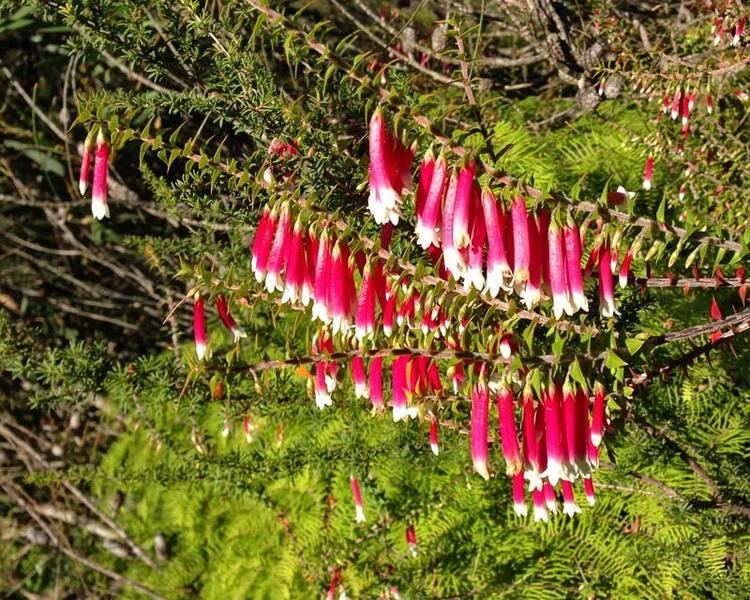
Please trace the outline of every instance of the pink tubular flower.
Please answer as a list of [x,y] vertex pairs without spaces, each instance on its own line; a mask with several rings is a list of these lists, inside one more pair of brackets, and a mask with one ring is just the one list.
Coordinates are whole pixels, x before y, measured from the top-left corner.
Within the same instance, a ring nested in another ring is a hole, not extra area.
[[256,229],[252,247],[252,254],[251,267],[257,281],[262,282],[265,278],[268,258],[275,228],[275,213],[266,205],[263,210],[259,223]]
[[570,481],[562,480],[561,485],[564,504],[563,507],[563,513],[573,518],[575,514],[582,512],[576,501],[572,484]]
[[328,303],[331,272],[331,254],[327,234],[324,230],[318,243],[313,292],[313,300],[312,315],[313,319],[318,319],[324,322],[329,322],[331,317]]
[[470,229],[471,232],[470,245],[468,252],[468,267],[464,274],[464,288],[468,290],[472,286],[480,291],[484,288],[485,280],[483,272],[485,239],[486,235],[485,224],[482,212],[478,210],[478,198],[472,198],[471,208],[473,213]]
[[435,456],[439,456],[438,433],[438,427],[436,418],[433,416],[431,419],[430,424],[429,435],[430,445],[432,452]]
[[582,310],[588,313],[588,302],[585,294],[583,280],[581,265],[581,235],[578,227],[574,222],[570,221],[564,230],[566,263],[567,278],[569,293],[569,298],[571,302],[573,310]]
[[90,176],[91,156],[91,146],[93,130],[86,136],[84,143],[81,166],[79,177],[79,190],[82,197],[86,193],[88,186]]
[[672,120],[676,120],[679,115],[680,108],[681,90],[679,85],[676,90],[672,101],[671,108],[671,113],[670,115]]
[[513,275],[507,260],[504,242],[504,223],[505,219],[503,211],[498,211],[497,201],[489,189],[484,189],[481,194],[481,200],[488,244],[487,259],[487,272],[486,283],[488,290],[493,297],[497,295],[501,289],[509,291]]
[[408,355],[395,357],[392,367],[392,395],[393,419],[395,422],[417,417],[417,411],[416,407],[407,407],[407,400],[408,384],[407,375],[408,365],[410,358]]
[[469,162],[459,172],[453,221],[453,242],[456,249],[459,250],[470,245],[471,239],[469,228],[470,222],[470,215],[472,207],[472,191],[474,186],[475,166],[473,162]]
[[318,361],[315,366],[315,399],[317,408],[321,410],[328,406],[332,405],[331,391],[329,388],[327,373],[327,361]]
[[627,285],[629,277],[631,263],[633,258],[634,252],[632,246],[627,252],[620,269],[618,279],[620,288],[624,289]]
[[534,400],[531,385],[527,384],[524,388],[522,397],[523,401],[522,427],[523,441],[523,450],[525,462],[525,468],[524,475],[525,479],[529,481],[529,490],[541,489],[542,484],[541,475],[540,453],[539,440],[536,433]]
[[305,306],[309,303],[310,297],[310,286],[308,281],[307,272],[306,257],[304,245],[303,232],[301,220],[298,218],[295,223],[289,244],[287,260],[284,293],[282,297],[282,302],[290,302],[295,303],[299,301]]
[[364,361],[362,357],[358,355],[353,355],[351,363],[351,370],[352,376],[355,386],[355,398],[368,398],[368,389]]
[[591,471],[589,460],[589,451],[591,432],[589,418],[589,399],[588,392],[580,386],[575,395],[576,436],[574,446],[574,454],[573,461],[577,471],[577,475],[587,476]]
[[553,297],[553,311],[555,318],[559,319],[565,312],[572,315],[572,312],[568,289],[565,248],[562,231],[556,223],[552,222],[549,228],[548,241],[550,285]]
[[512,479],[512,492],[514,508],[514,512],[518,516],[526,517],[528,513],[525,497],[524,473],[520,471],[514,475]]
[[619,313],[615,307],[614,286],[611,264],[610,251],[609,242],[604,242],[601,248],[599,259],[600,312],[603,317],[609,318]]
[[443,209],[441,233],[443,252],[443,259],[445,267],[452,275],[454,279],[459,280],[463,272],[462,258],[454,243],[454,217],[456,206],[458,186],[458,177],[454,172],[450,178],[445,198],[445,205]]
[[382,382],[382,366],[383,358],[378,356],[373,358],[370,362],[370,369],[368,381],[369,385],[369,396],[374,410],[378,412],[383,412],[384,408]]
[[563,437],[565,445],[564,452],[564,465],[563,470],[565,478],[571,478],[575,476],[577,467],[576,444],[578,440],[583,438],[584,432],[579,430],[580,424],[576,410],[576,397],[575,392],[570,383],[566,380],[563,386],[562,401],[562,408],[564,429],[564,433]]
[[388,337],[392,336],[394,323],[396,315],[396,306],[398,298],[398,293],[396,289],[392,289],[389,294],[383,312],[383,332]]
[[653,173],[654,167],[654,160],[653,156],[648,156],[644,169],[643,176],[643,181],[642,186],[644,190],[650,190],[652,186]]
[[97,135],[94,156],[94,168],[92,188],[92,201],[91,205],[92,215],[98,220],[102,220],[105,216],[109,217],[110,215],[107,203],[107,187],[109,146],[101,128]]
[[400,200],[400,190],[394,189],[398,186],[396,170],[396,157],[391,137],[386,127],[382,111],[378,107],[371,117],[369,128],[369,145],[370,165],[369,169],[370,189],[368,207],[378,224],[389,222],[398,223],[398,216],[397,207]]
[[357,478],[353,475],[351,475],[350,480],[351,486],[355,507],[355,515],[356,523],[360,523],[365,521],[365,517],[359,482]]
[[601,443],[603,435],[603,431],[605,412],[605,391],[603,385],[599,382],[594,383],[594,401],[591,424],[591,442],[594,446],[598,447]]
[[511,478],[522,471],[522,464],[515,421],[514,400],[512,391],[507,384],[502,382],[497,397],[497,406],[499,425],[499,430],[502,446],[503,455],[506,462],[506,474]]
[[587,500],[589,504],[593,506],[595,503],[595,493],[594,488],[593,481],[591,477],[585,477],[584,480],[584,489]]
[[284,203],[281,208],[279,219],[270,252],[265,283],[266,290],[270,293],[276,290],[283,291],[283,286],[281,271],[284,269],[291,240],[291,227],[289,209],[288,204]]
[[357,306],[355,320],[355,334],[358,340],[362,340],[367,336],[373,334],[375,323],[375,287],[371,272],[371,266],[367,264],[364,269]]
[[405,535],[407,544],[413,557],[417,557],[417,544],[416,533],[413,525],[408,525],[405,531]]
[[447,175],[447,164],[442,151],[435,162],[429,187],[422,208],[417,214],[416,232],[418,237],[418,245],[426,250],[431,244],[438,245],[440,239],[437,232],[437,225],[440,219],[441,205],[444,193]]
[[198,359],[202,361],[205,356],[207,347],[204,300],[197,292],[194,297],[194,317],[193,315],[195,348]]
[[531,490],[534,513],[534,521],[536,522],[541,521],[548,522],[548,512],[546,503],[545,495],[541,488]]
[[329,309],[332,320],[333,333],[346,331],[350,324],[354,308],[354,290],[353,275],[349,265],[349,255],[348,246],[343,242],[338,241],[334,247],[331,259],[331,272],[329,276]]
[[488,462],[488,420],[489,398],[488,390],[486,384],[481,381],[472,387],[472,401],[470,431],[470,438],[471,454],[474,470],[485,479],[489,479]]
[[563,473],[563,461],[564,457],[563,442],[563,432],[561,414],[559,385],[550,382],[544,401],[545,438],[547,454],[547,463],[546,476],[552,486],[556,486]]
[[216,305],[218,313],[225,326],[233,335],[234,341],[235,343],[247,335],[242,328],[238,327],[236,323],[229,312],[226,298],[221,294],[216,297]]
[[513,233],[514,279],[514,287],[517,295],[524,298],[526,284],[529,279],[530,258],[529,237],[529,225],[526,207],[526,202],[522,196],[517,196],[511,205],[511,220]]
[[732,41],[732,46],[738,46],[741,38],[743,34],[746,21],[746,16],[742,16],[735,25],[735,29]]
[[535,214],[533,217],[528,220],[529,228],[529,277],[524,291],[523,298],[525,305],[530,309],[534,307],[541,299],[542,291],[542,277],[543,273],[542,262],[543,257],[541,251],[540,224]]
[[419,218],[423,211],[427,196],[430,188],[434,173],[435,167],[435,159],[431,146],[425,154],[420,167],[420,175],[416,194],[415,207],[415,215]]

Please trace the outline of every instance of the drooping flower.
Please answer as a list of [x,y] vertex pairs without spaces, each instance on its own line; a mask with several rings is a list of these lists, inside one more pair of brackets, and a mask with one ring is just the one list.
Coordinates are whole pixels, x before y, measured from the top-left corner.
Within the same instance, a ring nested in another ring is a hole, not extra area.
[[396,357],[393,361],[392,372],[392,395],[393,419],[395,422],[417,417],[417,407],[407,407],[407,396],[408,386],[407,373],[410,357],[406,355]]
[[528,512],[525,496],[524,475],[522,471],[520,471],[514,475],[512,479],[512,492],[515,515],[524,517],[527,516]]
[[534,521],[536,522],[541,521],[548,522],[548,508],[547,510],[545,495],[541,488],[531,490],[532,499],[534,516]]
[[484,264],[484,252],[486,235],[485,224],[482,212],[479,209],[479,198],[472,198],[471,206],[472,208],[472,216],[470,226],[470,243],[468,251],[468,267],[464,274],[464,288],[468,290],[472,286],[480,291],[484,288],[485,280],[483,272]]
[[569,296],[573,310],[582,310],[588,313],[588,301],[585,295],[581,265],[581,234],[579,228],[573,221],[569,221],[564,230],[566,267]]
[[546,476],[552,486],[556,486],[563,473],[563,430],[562,426],[559,385],[550,381],[544,400],[544,414],[546,451],[547,463]]
[[675,91],[672,102],[671,107],[671,113],[670,115],[672,120],[676,120],[679,115],[680,105],[680,101],[682,93],[681,92],[681,88],[678,86]]
[[107,202],[107,194],[108,164],[109,146],[107,142],[102,129],[100,127],[96,140],[94,155],[94,168],[92,188],[92,200],[91,205],[92,215],[98,220],[102,220],[105,216],[109,218],[110,214]]
[[445,267],[458,282],[463,272],[464,268],[461,255],[454,244],[454,216],[456,205],[458,186],[458,177],[454,171],[450,178],[445,198],[445,204],[443,208],[442,217],[441,235],[443,252],[443,259]]
[[499,345],[500,355],[506,359],[510,358],[518,349],[518,344],[513,335],[509,334],[502,335]]
[[304,306],[309,305],[311,289],[307,275],[308,271],[306,263],[306,258],[303,229],[301,218],[297,218],[294,226],[288,251],[285,279],[285,284],[284,293],[282,297],[282,302],[290,302],[295,303],[299,300]]
[[537,437],[535,423],[535,414],[534,399],[531,385],[527,383],[523,391],[522,397],[523,405],[522,422],[523,450],[525,462],[524,478],[529,482],[529,490],[541,489],[542,483],[539,441]]
[[506,474],[511,477],[522,471],[522,464],[515,421],[514,400],[511,388],[504,382],[502,382],[497,397],[497,406],[499,425],[499,431],[501,440],[503,456],[506,462]]
[[353,475],[351,475],[350,480],[351,486],[355,507],[355,515],[356,523],[360,523],[365,521],[365,516],[359,482],[357,478]]
[[562,480],[561,485],[563,500],[563,513],[572,518],[576,513],[580,513],[581,510],[576,501],[572,483],[566,480]]
[[216,299],[216,305],[219,316],[227,329],[232,333],[235,343],[239,341],[239,339],[246,337],[245,331],[237,325],[229,312],[226,298],[223,295],[219,294]]
[[513,201],[511,205],[511,219],[513,234],[513,258],[514,262],[513,273],[514,288],[517,295],[524,298],[526,284],[529,279],[530,256],[529,241],[529,225],[525,199],[521,196],[517,196]]
[[362,281],[360,287],[355,319],[355,335],[360,342],[365,337],[373,334],[375,323],[375,287],[371,272],[371,268],[368,263],[364,269]]
[[573,312],[568,291],[567,272],[564,240],[563,239],[563,233],[558,225],[553,221],[549,228],[548,241],[550,286],[553,298],[553,311],[555,318],[559,319],[564,313],[572,314]]
[[475,166],[473,162],[469,162],[459,171],[457,188],[453,219],[453,242],[456,249],[460,250],[465,247],[468,247],[471,241],[471,237],[469,229],[470,221],[470,214],[472,210],[472,191],[474,186]]
[[266,290],[270,293],[276,290],[283,291],[283,282],[281,276],[281,272],[285,267],[292,236],[289,209],[288,203],[284,203],[281,208],[278,222],[272,245],[271,246],[265,283]]
[[383,412],[384,408],[382,382],[382,357],[376,356],[370,362],[370,369],[368,381],[369,385],[369,397],[374,409],[378,412]]
[[275,213],[266,205],[263,210],[259,223],[256,229],[252,247],[252,252],[251,267],[257,281],[262,282],[265,278],[268,258],[275,228]]
[[619,273],[619,284],[620,288],[624,289],[627,285],[629,276],[630,267],[633,257],[633,252],[632,248],[627,251],[625,258],[623,260]]
[[417,544],[416,533],[413,525],[408,525],[405,531],[406,542],[409,547],[412,556],[415,557],[417,556]]
[[324,230],[318,242],[317,249],[317,253],[313,293],[313,300],[312,315],[313,319],[318,319],[324,322],[330,322],[330,312],[328,304],[329,292],[329,286],[331,275],[331,255],[327,232]]
[[415,214],[418,219],[424,208],[425,201],[431,185],[435,167],[435,157],[431,146],[426,152],[420,166],[420,172],[415,201]]
[[327,362],[323,360],[315,363],[315,399],[317,408],[321,410],[328,406],[332,406],[331,390],[329,390]]
[[484,189],[481,195],[481,200],[488,244],[487,259],[487,272],[486,283],[488,290],[493,297],[497,295],[501,289],[509,291],[513,275],[507,260],[504,239],[505,217],[503,210],[498,211],[497,201],[489,189]]
[[577,464],[576,445],[579,439],[583,438],[584,432],[579,430],[581,425],[578,419],[578,415],[576,409],[576,398],[575,391],[570,382],[566,380],[563,386],[562,397],[562,408],[564,428],[564,433],[563,437],[565,445],[564,452],[565,459],[564,460],[563,473],[565,478],[571,478],[575,476],[577,468]]
[[194,297],[194,313],[193,317],[194,329],[194,337],[196,354],[199,360],[203,360],[206,354],[207,345],[206,334],[205,313],[204,300],[197,292]]
[[394,286],[387,294],[387,298],[383,313],[383,333],[389,338],[393,332],[394,322],[396,318],[396,308],[398,297],[398,293]]
[[423,206],[417,212],[416,232],[418,237],[417,243],[424,249],[429,248],[431,244],[438,245],[440,238],[437,231],[437,226],[440,219],[441,205],[445,188],[447,173],[447,163],[443,153],[441,152],[434,164],[429,187],[426,194]]
[[93,134],[93,130],[88,133],[84,142],[83,152],[81,162],[81,167],[79,177],[79,190],[82,197],[86,193],[90,177],[91,157],[91,147]]
[[540,301],[542,294],[542,282],[543,270],[542,266],[543,256],[541,252],[540,225],[537,215],[533,215],[528,221],[529,243],[529,275],[523,295],[523,299],[527,308],[531,309]]
[[591,428],[589,420],[589,400],[588,391],[579,386],[575,394],[576,432],[577,436],[575,440],[574,449],[575,454],[573,460],[579,476],[586,476],[590,474],[592,465],[589,459],[591,442]]
[[595,503],[595,492],[592,478],[587,476],[584,480],[584,489],[587,500],[589,504],[593,506]]
[[403,148],[402,144],[390,134],[386,127],[382,112],[379,107],[373,114],[370,123],[369,131],[370,177],[370,191],[368,203],[368,207],[378,224],[384,224],[390,222],[396,225],[399,220],[399,206],[402,189],[410,184],[409,167],[412,155],[410,151]]
[[598,447],[602,441],[605,412],[605,391],[603,385],[599,382],[594,383],[594,401],[591,424],[591,441],[594,446]]
[[735,29],[732,41],[732,46],[738,46],[741,38],[744,32],[744,29],[747,17],[744,14],[738,21],[735,26]]
[[331,258],[331,272],[329,276],[329,294],[328,299],[329,313],[332,318],[332,324],[333,332],[345,331],[350,325],[355,306],[355,293],[352,272],[349,265],[349,252],[348,247],[344,242],[338,241],[334,246]]
[[654,156],[648,156],[644,169],[643,176],[643,181],[642,186],[644,190],[650,190],[652,186],[653,173],[654,169]]
[[488,462],[488,424],[489,394],[486,384],[482,381],[472,386],[471,401],[472,401],[470,431],[471,447],[471,454],[474,470],[485,479],[489,479]]
[[439,456],[438,433],[438,427],[437,420],[433,415],[430,422],[429,437],[430,445],[432,452],[435,456]]
[[368,388],[364,362],[363,358],[359,355],[353,355],[351,362],[351,372],[355,387],[355,398],[368,398]]
[[620,312],[615,308],[614,287],[610,251],[610,247],[608,242],[604,242],[601,248],[599,259],[599,280],[600,302],[600,312],[603,317],[609,318]]

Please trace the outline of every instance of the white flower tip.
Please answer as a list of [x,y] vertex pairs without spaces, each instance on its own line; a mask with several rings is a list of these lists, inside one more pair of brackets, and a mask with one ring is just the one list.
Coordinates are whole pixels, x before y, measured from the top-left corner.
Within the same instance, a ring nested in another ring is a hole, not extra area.
[[482,477],[486,480],[489,480],[490,477],[486,462],[486,461],[482,459],[474,460],[474,470]]
[[245,433],[245,439],[247,444],[252,443],[253,439],[254,439],[252,434],[250,433]]
[[529,492],[542,489],[542,479],[541,475],[537,472],[533,470],[528,470],[524,472],[524,478],[529,482],[528,487]]
[[82,196],[84,196],[85,195],[88,188],[88,182],[85,180],[79,180],[79,191]]
[[323,410],[326,407],[332,405],[332,400],[330,394],[322,392],[316,392],[316,398],[315,396],[316,405],[319,410]]
[[548,463],[547,470],[542,475],[542,477],[546,476],[550,484],[555,487],[561,478],[562,474],[562,466],[558,460],[548,458]]
[[528,514],[528,508],[526,504],[527,503],[514,503],[514,511],[517,516],[522,517],[526,517]]
[[92,198],[91,208],[92,214],[97,220],[101,220],[106,217],[109,217],[109,211],[108,207],[106,203],[103,199],[99,198]]
[[355,517],[356,523],[360,523],[365,522],[366,518],[364,512],[363,507],[359,505],[355,507]]
[[576,513],[580,513],[581,511],[580,507],[574,502],[565,502],[563,508],[563,513],[570,517],[574,517]]
[[594,495],[590,495],[586,494],[587,501],[590,506],[592,506],[595,504],[596,500]]
[[228,426],[224,426],[221,433],[222,437],[226,438],[228,437],[230,433],[230,429]]
[[642,185],[643,189],[647,191],[651,189],[652,185],[652,184],[651,180],[648,180],[644,179]]
[[436,456],[440,455],[439,454],[439,447],[437,443],[431,443],[430,445],[432,453]]
[[534,522],[540,522],[538,521],[548,522],[548,512],[545,506],[534,506]]
[[355,386],[355,398],[362,398],[367,399],[369,395],[368,385],[364,383],[356,383]]
[[247,336],[247,334],[242,328],[236,327],[232,329],[232,332],[235,344],[236,343],[242,338],[248,337]]
[[199,360],[203,360],[206,354],[206,350],[207,348],[205,343],[203,342],[196,342],[195,347],[196,354]]
[[594,446],[597,447],[601,444],[602,438],[602,434],[597,432],[595,432],[591,431],[591,441]]

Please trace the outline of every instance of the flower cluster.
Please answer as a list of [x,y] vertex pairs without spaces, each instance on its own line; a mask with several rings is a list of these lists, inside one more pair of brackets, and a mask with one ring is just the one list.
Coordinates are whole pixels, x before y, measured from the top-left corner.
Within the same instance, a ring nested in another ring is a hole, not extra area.
[[[109,146],[102,129],[98,130],[94,150],[94,164],[92,186],[91,207],[92,215],[99,220],[110,216],[107,200],[107,188],[108,168]],[[79,190],[82,196],[86,194],[91,177],[91,146],[94,133],[92,129],[85,139],[79,178]]]

